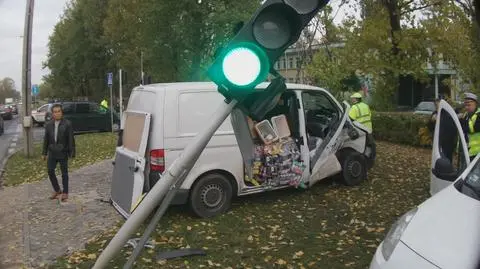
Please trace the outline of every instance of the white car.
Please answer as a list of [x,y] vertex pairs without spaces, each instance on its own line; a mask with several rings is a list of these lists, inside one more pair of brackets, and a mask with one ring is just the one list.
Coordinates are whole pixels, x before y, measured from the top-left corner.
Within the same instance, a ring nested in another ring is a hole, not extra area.
[[470,158],[468,152],[468,148],[465,136],[462,129],[458,116],[453,108],[445,101],[441,100],[439,105],[436,124],[433,138],[432,151],[430,192],[431,196],[448,186],[460,176],[470,163]]
[[35,123],[39,125],[43,125],[45,122],[45,117],[47,112],[50,107],[51,104],[47,104],[43,105],[36,110],[32,110],[31,114],[33,123]]
[[[480,269],[480,164],[478,155],[471,163],[466,152],[465,140],[455,113],[447,103],[441,102],[439,109],[439,117],[436,126],[432,155],[432,184],[435,195],[405,214],[395,222],[378,248],[370,265],[370,269],[399,269],[416,268],[427,269],[431,268],[454,269]],[[454,160],[455,154],[451,154],[457,143],[455,143],[460,138],[460,150],[457,159],[466,161],[459,164]]]

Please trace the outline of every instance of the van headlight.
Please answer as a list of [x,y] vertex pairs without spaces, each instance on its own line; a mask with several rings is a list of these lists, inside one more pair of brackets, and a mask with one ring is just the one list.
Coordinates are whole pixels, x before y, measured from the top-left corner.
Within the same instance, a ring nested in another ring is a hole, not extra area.
[[400,239],[403,233],[414,216],[419,208],[414,208],[405,214],[393,224],[391,228],[387,234],[384,240],[382,247],[382,253],[385,259],[386,260],[390,260],[389,259]]

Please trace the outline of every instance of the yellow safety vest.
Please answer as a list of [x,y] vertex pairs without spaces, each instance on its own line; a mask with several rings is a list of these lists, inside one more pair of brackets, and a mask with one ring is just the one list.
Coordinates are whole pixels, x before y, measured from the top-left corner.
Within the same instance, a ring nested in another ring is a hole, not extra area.
[[101,106],[104,106],[102,107],[108,108],[108,102],[105,100],[104,99],[101,103],[100,102]]
[[469,140],[469,156],[476,156],[479,152],[480,154],[480,130],[475,130],[474,127],[476,121],[478,116],[478,113],[480,113],[480,109],[477,109],[477,110],[470,118],[468,122],[469,128],[468,136]]
[[360,102],[351,106],[351,108],[349,114],[350,118],[356,121],[357,121],[371,130],[373,130],[373,128],[371,118],[371,113],[370,109],[368,105],[362,102]]

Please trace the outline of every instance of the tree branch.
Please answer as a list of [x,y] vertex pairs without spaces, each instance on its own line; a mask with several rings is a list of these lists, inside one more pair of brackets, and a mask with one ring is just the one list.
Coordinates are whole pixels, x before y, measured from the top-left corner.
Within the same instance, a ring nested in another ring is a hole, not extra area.
[[473,7],[469,4],[470,2],[465,3],[460,0],[455,0],[453,1],[457,3],[461,6],[465,13],[469,14],[471,17],[474,13]]
[[438,6],[442,4],[440,1],[439,2],[435,2],[430,4],[427,4],[419,6],[411,7],[413,8],[406,9],[401,12],[400,13],[401,16],[411,12],[421,10],[430,7],[434,6]]
[[405,2],[401,5],[399,5],[399,8],[402,9],[409,6],[411,4],[416,0],[411,0],[406,2]]

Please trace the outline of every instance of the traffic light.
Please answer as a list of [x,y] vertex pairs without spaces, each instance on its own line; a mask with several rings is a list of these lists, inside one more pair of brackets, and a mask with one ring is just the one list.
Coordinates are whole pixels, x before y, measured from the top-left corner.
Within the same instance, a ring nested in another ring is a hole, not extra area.
[[236,99],[241,101],[249,95],[259,83],[265,81],[273,65],[289,46],[297,41],[302,31],[321,8],[327,4],[329,0],[267,0],[242,27],[235,36],[219,53],[207,72],[209,78],[219,86],[219,92],[229,99]]

